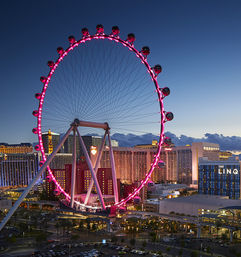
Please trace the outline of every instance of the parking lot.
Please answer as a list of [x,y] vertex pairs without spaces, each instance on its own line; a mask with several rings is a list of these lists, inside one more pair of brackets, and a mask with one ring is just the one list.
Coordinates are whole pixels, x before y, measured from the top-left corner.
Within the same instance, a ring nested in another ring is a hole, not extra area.
[[[134,249],[127,246],[122,246],[115,244],[109,243],[103,244],[99,242],[97,243],[79,243],[71,244],[57,245],[53,244],[49,247],[52,249],[48,249],[41,251],[36,251],[30,256],[39,257],[45,257],[60,256],[79,257],[90,256],[88,257],[107,256],[122,256],[127,255],[131,257],[132,256],[142,255],[149,256],[158,256],[160,255],[156,252],[146,251],[138,249]],[[167,257],[173,255],[163,254],[165,255],[162,255]]]

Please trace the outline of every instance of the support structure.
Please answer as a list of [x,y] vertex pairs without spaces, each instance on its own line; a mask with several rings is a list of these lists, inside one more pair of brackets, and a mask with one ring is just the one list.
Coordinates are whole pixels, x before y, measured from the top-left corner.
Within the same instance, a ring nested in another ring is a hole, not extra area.
[[199,225],[201,224],[197,225],[197,238],[200,238],[201,236],[201,225]]
[[72,166],[71,183],[71,200],[70,205],[72,209],[74,206],[75,187],[76,177],[76,127],[74,127],[73,130],[73,149],[72,162]]
[[75,119],[74,122],[77,126],[89,127],[96,128],[101,128],[105,130],[108,130],[109,128],[108,123],[100,123],[85,121],[80,121],[82,120]]
[[[100,162],[103,151],[105,144],[106,139],[107,131],[106,131],[103,138],[101,146],[98,152],[97,161],[96,159],[95,167],[94,171],[97,176],[97,172],[100,165]],[[91,180],[85,199],[84,204],[87,204],[93,187],[94,183],[94,181],[92,177]]]
[[0,224],[0,232],[2,229],[11,217],[22,202],[32,188],[41,176],[54,157],[60,149],[73,129],[73,128],[72,124],[71,126],[64,136],[63,137],[51,155],[49,155],[47,159],[43,165],[39,170],[34,178],[24,191],[17,201],[15,203],[8,213],[4,218]]
[[118,191],[116,175],[115,164],[113,150],[112,148],[110,134],[109,130],[108,128],[107,132],[109,144],[110,158],[111,165],[112,169],[112,173],[113,187],[114,191],[115,203],[117,203],[119,199],[118,195]]
[[[72,209],[74,206],[75,189],[76,173],[76,132],[78,136],[80,144],[84,153],[86,160],[92,176],[91,184],[84,202],[87,205],[93,184],[95,184],[98,196],[103,210],[106,209],[104,201],[102,194],[96,175],[97,171],[99,167],[102,154],[105,146],[106,136],[108,136],[110,153],[110,158],[112,170],[112,174],[113,184],[114,189],[115,203],[119,202],[118,201],[118,193],[115,168],[114,157],[112,148],[108,123],[98,123],[85,121],[81,121],[76,118],[68,130],[62,138],[57,146],[52,153],[47,159],[39,170],[34,178],[24,191],[5,217],[0,224],[0,231],[5,225],[14,213],[18,207],[41,176],[51,162],[62,146],[72,131],[73,129],[73,146],[72,169],[71,190],[71,194],[70,205]],[[105,134],[97,158],[95,165],[95,168],[93,168],[90,157],[87,151],[86,147],[80,134],[78,130],[78,126],[90,127],[97,128],[101,128],[105,130]]]
[[105,210],[105,205],[102,194],[95,172],[93,167],[88,153],[86,147],[80,134],[77,128],[77,132],[79,139],[79,141],[85,156],[87,164],[89,168],[96,187],[97,193],[99,197],[100,202],[103,210],[104,208]]

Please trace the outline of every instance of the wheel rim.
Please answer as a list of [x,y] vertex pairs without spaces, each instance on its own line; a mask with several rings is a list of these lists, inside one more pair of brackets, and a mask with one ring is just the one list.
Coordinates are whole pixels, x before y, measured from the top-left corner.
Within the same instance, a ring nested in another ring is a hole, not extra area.
[[[157,80],[157,76],[151,67],[148,63],[145,55],[138,51],[131,42],[123,40],[117,36],[111,35],[106,35],[102,33],[91,36],[84,37],[78,41],[76,41],[70,45],[67,49],[62,52],[56,62],[51,63],[50,72],[46,78],[42,79],[43,85],[41,96],[39,99],[39,104],[37,116],[37,131],[39,142],[39,149],[42,155],[43,161],[46,161],[46,156],[44,150],[42,138],[42,116],[44,103],[46,94],[48,87],[57,68],[69,54],[78,47],[87,42],[95,40],[107,40],[112,41],[123,46],[124,48],[128,48],[130,52],[134,53],[138,59],[142,62],[148,72],[150,77],[154,84],[157,96],[159,101],[160,114],[160,129],[158,146],[156,154],[152,162],[150,170],[146,173],[144,178],[141,182],[140,186],[135,189],[128,197],[115,204],[115,205],[119,207],[125,205],[129,201],[134,198],[148,181],[150,178],[159,160],[161,150],[161,146],[163,143],[164,137],[164,133],[165,113],[163,105],[163,100],[164,96],[158,84]],[[65,192],[56,179],[53,174],[50,168],[48,166],[48,172],[56,186],[61,193],[65,195],[66,199],[70,199],[70,195]],[[77,204],[85,207],[92,208],[96,208],[91,206],[87,206],[77,201],[74,202]]]

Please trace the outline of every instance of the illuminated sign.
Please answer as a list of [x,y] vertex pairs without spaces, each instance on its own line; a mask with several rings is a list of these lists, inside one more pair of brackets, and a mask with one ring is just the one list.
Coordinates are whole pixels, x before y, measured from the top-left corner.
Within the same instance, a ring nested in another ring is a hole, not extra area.
[[92,155],[96,155],[97,151],[97,147],[95,146],[91,146],[90,149],[90,151]]
[[232,174],[236,175],[239,174],[239,173],[238,169],[227,169],[229,168],[225,169],[223,168],[225,167],[219,166],[218,173],[219,174],[224,174],[229,175],[227,174]]

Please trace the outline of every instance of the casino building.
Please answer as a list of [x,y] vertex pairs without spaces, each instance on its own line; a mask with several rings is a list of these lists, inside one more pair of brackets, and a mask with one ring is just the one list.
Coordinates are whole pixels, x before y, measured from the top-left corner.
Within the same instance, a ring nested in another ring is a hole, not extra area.
[[26,143],[14,144],[0,143],[0,153],[3,154],[24,154],[31,153],[33,152],[33,148],[31,144],[30,143]]
[[240,162],[235,160],[217,161],[211,161],[206,158],[200,158],[199,161],[198,187],[198,192],[201,194],[217,195],[230,197],[228,198],[233,199],[240,199],[240,185],[241,187],[240,178]]
[[20,187],[27,186],[32,180],[35,176],[38,170],[39,164],[39,157],[38,153],[26,153],[24,154],[21,153],[17,154],[0,154],[0,188],[3,187]]

